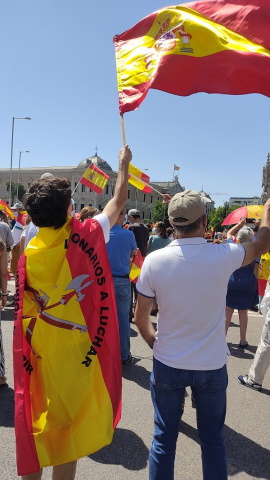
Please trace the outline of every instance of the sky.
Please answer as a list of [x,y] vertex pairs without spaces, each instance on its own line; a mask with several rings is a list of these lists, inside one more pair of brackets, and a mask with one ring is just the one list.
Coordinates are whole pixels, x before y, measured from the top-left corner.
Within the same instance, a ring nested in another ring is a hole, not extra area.
[[[21,156],[21,167],[78,165],[84,159],[96,153],[116,170],[118,165],[118,153],[122,146],[122,137],[119,111],[113,36],[124,32],[149,14],[170,4],[157,0],[139,0],[132,2],[121,0],[9,0],[0,2],[0,141],[0,168],[10,168],[12,117],[29,117],[33,120],[14,120],[13,166],[18,167],[20,151],[30,150]],[[262,192],[262,170],[270,151],[269,138],[269,118],[270,98],[257,94],[238,96],[198,94],[182,97],[151,89],[146,98],[137,110],[124,115],[126,139],[133,153],[133,163],[147,173],[152,181],[172,181],[174,164],[180,167],[179,182],[184,188],[208,192],[218,206],[229,200],[230,196],[260,196]]]

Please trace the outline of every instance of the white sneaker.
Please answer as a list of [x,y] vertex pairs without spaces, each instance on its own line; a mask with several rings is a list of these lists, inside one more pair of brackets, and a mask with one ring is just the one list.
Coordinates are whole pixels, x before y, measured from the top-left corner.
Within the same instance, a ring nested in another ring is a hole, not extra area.
[[249,375],[243,375],[245,376],[240,375],[238,378],[238,382],[243,385],[258,391],[261,390],[262,386],[262,384],[257,383],[251,380],[248,376]]

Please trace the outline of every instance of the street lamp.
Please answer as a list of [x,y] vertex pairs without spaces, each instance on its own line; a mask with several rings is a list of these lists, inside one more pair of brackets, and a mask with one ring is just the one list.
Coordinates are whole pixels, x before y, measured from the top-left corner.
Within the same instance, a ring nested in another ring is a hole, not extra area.
[[14,127],[14,120],[20,119],[31,120],[31,118],[29,117],[13,117],[12,120],[12,131],[11,148],[11,153],[10,170],[10,174],[9,191],[9,206],[11,206],[11,192],[12,174],[12,169],[13,151],[13,145]]
[[17,183],[17,201],[19,200],[18,197],[18,190],[19,182],[20,170],[21,158],[21,154],[24,153],[30,153],[30,151],[20,151],[19,160],[18,176]]

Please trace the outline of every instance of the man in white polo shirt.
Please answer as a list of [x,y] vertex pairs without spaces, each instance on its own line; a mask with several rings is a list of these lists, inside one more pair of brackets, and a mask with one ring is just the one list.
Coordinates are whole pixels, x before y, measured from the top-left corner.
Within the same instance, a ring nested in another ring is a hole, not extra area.
[[[151,379],[151,392],[154,409],[154,434],[149,458],[150,480],[172,480],[174,476],[174,459],[184,396],[186,387],[191,386],[197,410],[197,425],[202,451],[203,477],[206,480],[227,480],[227,466],[225,449],[222,435],[226,411],[227,372],[226,367],[228,351],[225,334],[225,303],[228,280],[233,271],[248,263],[269,249],[270,241],[270,201],[266,202],[261,226],[256,241],[245,244],[223,244],[219,245],[207,243],[204,237],[207,221],[204,199],[196,192],[187,190],[176,195],[170,200],[168,212],[170,221],[176,232],[178,238],[165,248],[152,253],[145,259],[137,285],[138,298],[135,316],[135,322],[145,340],[153,350],[154,355]],[[159,308],[158,321],[156,333],[149,317],[153,299],[156,295]]]

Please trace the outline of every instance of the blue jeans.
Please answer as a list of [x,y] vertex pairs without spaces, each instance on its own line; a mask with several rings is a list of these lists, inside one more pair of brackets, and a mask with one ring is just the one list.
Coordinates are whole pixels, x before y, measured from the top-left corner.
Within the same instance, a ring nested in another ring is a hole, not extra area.
[[226,412],[226,389],[228,381],[226,364],[221,369],[205,371],[176,369],[165,365],[154,358],[153,363],[153,370],[151,374],[151,393],[154,410],[154,434],[149,456],[149,480],[174,480],[174,465],[176,446],[182,412],[182,404],[187,386],[191,387],[196,405],[198,434],[201,446],[203,471],[203,480],[227,480],[227,465],[225,449],[222,435]]
[[118,319],[120,340],[121,352],[121,359],[124,361],[128,359],[130,351],[130,324],[129,320],[130,302],[131,295],[130,282],[129,278],[112,277],[113,278]]

